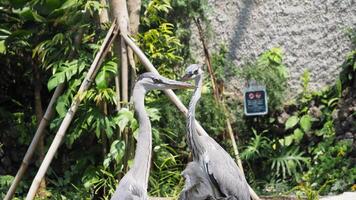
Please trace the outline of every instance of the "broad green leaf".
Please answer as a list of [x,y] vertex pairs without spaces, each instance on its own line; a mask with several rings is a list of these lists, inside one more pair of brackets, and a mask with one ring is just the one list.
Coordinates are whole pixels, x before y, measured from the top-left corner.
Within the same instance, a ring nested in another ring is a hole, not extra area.
[[112,152],[116,161],[118,162],[123,158],[125,151],[125,145],[124,141],[119,141],[117,142],[113,145],[111,146],[113,147],[111,152]]
[[59,84],[64,82],[65,80],[65,76],[55,76],[51,77],[47,84],[48,90],[50,91],[59,85]]
[[68,109],[67,106],[67,102],[66,97],[62,96],[61,95],[58,99],[56,107],[56,110],[60,117],[64,117],[66,114]]
[[95,79],[95,83],[96,83],[98,89],[103,89],[108,87],[108,84],[106,78],[106,74],[104,70],[101,70],[97,75]]
[[289,118],[288,119],[285,125],[286,126],[285,128],[286,130],[291,128],[293,127],[298,123],[299,119],[297,116],[292,116]]
[[284,142],[285,146],[290,146],[292,144],[294,136],[293,138],[293,135],[290,135],[284,138]]
[[298,128],[294,130],[293,134],[294,140],[298,143],[301,141],[304,135],[304,132]]
[[312,122],[312,118],[308,115],[303,115],[300,120],[300,125],[304,132],[308,132],[311,128]]
[[134,115],[133,114],[129,109],[125,108],[124,108],[119,111],[118,116],[116,119],[116,122],[118,125],[121,133],[124,129],[129,123],[130,122],[134,119]]
[[108,81],[110,77],[110,75],[115,75],[117,71],[117,66],[116,62],[112,61],[108,61],[110,62],[106,62],[97,75],[95,79],[95,83],[96,83],[98,89],[103,89],[108,87]]

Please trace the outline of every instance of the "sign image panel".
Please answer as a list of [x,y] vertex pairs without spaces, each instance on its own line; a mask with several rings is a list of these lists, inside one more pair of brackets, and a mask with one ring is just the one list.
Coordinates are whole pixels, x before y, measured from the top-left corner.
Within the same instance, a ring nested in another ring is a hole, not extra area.
[[259,115],[263,115],[267,114],[268,110],[267,99],[267,95],[266,91],[264,87],[248,87],[244,92],[244,110],[246,115],[248,116]]

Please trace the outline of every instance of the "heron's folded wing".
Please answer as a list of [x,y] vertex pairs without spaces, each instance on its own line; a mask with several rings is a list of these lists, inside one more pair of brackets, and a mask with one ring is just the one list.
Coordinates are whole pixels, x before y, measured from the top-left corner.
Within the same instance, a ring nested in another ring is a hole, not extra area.
[[220,149],[208,149],[209,156],[209,160],[206,164],[207,166],[206,168],[208,172],[210,178],[212,182],[225,197],[231,196],[242,197],[249,196],[248,187],[244,177],[236,164],[229,154],[225,151]]

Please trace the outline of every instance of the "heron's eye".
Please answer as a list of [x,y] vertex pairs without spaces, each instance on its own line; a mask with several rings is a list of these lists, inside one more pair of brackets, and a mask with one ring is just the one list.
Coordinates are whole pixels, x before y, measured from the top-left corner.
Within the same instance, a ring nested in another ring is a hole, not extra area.
[[198,74],[198,70],[195,70],[194,73],[196,76]]
[[162,83],[162,80],[153,78],[154,79],[152,79],[155,84]]

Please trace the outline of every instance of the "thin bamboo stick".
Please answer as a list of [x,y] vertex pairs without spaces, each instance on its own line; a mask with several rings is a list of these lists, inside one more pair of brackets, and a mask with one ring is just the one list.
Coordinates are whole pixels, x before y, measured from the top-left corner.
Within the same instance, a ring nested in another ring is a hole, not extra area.
[[53,105],[62,92],[64,88],[64,83],[58,85],[50,101],[45,113],[40,122],[37,130],[25,155],[20,167],[8,191],[4,199],[4,200],[8,200],[12,199],[17,187],[28,167],[29,163],[30,162],[35,151],[37,145],[41,137],[44,133],[49,121],[52,117],[54,113]]
[[[145,55],[135,43],[126,35],[122,34],[121,36],[125,39],[126,42],[130,47],[136,54],[143,64],[147,70],[155,73],[159,74],[155,67],[153,65]],[[169,98],[186,117],[188,110],[172,90],[164,90],[164,92]],[[207,134],[207,133],[199,123],[199,122],[195,120],[197,131],[200,134]],[[249,190],[251,195],[254,200],[260,200],[257,195],[251,187],[249,185]]]
[[62,122],[60,127],[57,132],[53,141],[42,163],[32,183],[26,198],[26,200],[33,200],[39,186],[40,182],[44,176],[55,154],[58,149],[71,122],[76,112],[83,97],[83,93],[88,89],[96,75],[100,66],[102,62],[118,32],[116,21],[114,21],[105,38],[103,43],[100,48],[100,49],[91,65],[89,70],[76,95],[65,117]]
[[[200,38],[203,46],[204,52],[206,58],[208,71],[211,79],[214,95],[216,101],[220,104],[221,104],[226,114],[227,112],[228,114],[227,109],[223,98],[219,98],[219,91],[217,87],[216,80],[211,64],[211,60],[209,51],[206,44],[204,35],[202,27],[198,18],[194,20],[197,26]],[[243,175],[245,176],[241,159],[240,160],[239,152],[237,146],[229,117],[227,114],[226,119],[226,123],[227,131],[232,142],[234,152],[238,167],[240,168]],[[249,185],[249,190],[253,200],[259,200],[259,198],[252,188]]]

